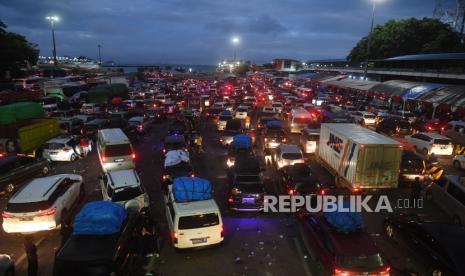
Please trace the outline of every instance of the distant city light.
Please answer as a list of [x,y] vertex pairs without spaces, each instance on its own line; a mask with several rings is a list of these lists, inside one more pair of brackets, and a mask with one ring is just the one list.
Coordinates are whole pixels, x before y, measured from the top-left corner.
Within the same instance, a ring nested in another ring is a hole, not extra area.
[[233,37],[231,40],[233,44],[238,44],[240,41],[239,37]]
[[192,73],[192,68],[189,68],[189,72]]

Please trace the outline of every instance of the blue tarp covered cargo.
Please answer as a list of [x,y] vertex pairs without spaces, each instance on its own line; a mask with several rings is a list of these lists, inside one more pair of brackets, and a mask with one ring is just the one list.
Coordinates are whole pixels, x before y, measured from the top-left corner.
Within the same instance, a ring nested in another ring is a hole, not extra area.
[[266,124],[266,127],[271,128],[281,128],[282,126],[281,122],[278,120],[270,120],[272,121],[268,121]]
[[[349,233],[354,232],[359,230],[365,226],[361,212],[351,212],[336,211],[332,212],[325,212],[324,214],[326,221],[338,231],[344,233]],[[344,201],[343,207],[348,208],[350,203]]]
[[231,143],[231,147],[238,149],[248,149],[252,147],[252,140],[250,136],[243,134],[238,134],[240,135],[236,135],[233,137],[233,141]]
[[203,200],[207,200],[212,198],[212,190],[210,182],[208,180],[195,177],[180,177],[174,179],[173,184],[173,192],[176,202],[183,202]]
[[127,213],[123,205],[107,201],[95,201],[86,204],[76,216],[75,218],[73,230],[73,235],[108,235],[120,232],[122,223],[127,218]]

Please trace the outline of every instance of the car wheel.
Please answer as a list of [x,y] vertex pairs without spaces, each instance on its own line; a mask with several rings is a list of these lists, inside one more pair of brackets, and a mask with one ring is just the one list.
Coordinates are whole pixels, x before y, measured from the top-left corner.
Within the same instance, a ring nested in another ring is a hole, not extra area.
[[76,159],[76,155],[74,154],[73,153],[70,157],[70,161],[75,161]]
[[85,190],[84,183],[82,183],[80,188],[79,197],[79,201],[82,202],[84,200],[85,196]]
[[16,141],[12,140],[8,140],[5,144],[5,149],[7,153],[12,153],[16,152],[18,148],[17,143]]
[[388,238],[392,239],[394,236],[394,229],[392,225],[390,224],[386,224],[385,229],[386,234]]
[[457,169],[461,169],[461,166],[459,161],[458,160],[454,160],[453,165],[453,167]]
[[50,167],[47,165],[43,167],[42,171],[42,175],[44,176],[48,175],[48,174],[50,171]]
[[423,155],[427,156],[428,155],[428,151],[425,147],[421,152]]
[[61,214],[60,221],[61,227],[65,227],[68,225],[66,225],[68,217],[68,213],[67,209],[63,209],[62,213]]
[[431,269],[430,275],[433,276],[443,276],[443,272],[440,270],[436,268],[432,268],[434,269]]
[[5,189],[8,194],[12,194],[15,189],[15,185],[11,183],[7,185]]
[[431,201],[433,198],[432,192],[429,190],[427,190],[425,194],[425,196],[426,200]]
[[14,267],[12,267],[6,272],[5,276],[14,276],[15,275],[15,271]]

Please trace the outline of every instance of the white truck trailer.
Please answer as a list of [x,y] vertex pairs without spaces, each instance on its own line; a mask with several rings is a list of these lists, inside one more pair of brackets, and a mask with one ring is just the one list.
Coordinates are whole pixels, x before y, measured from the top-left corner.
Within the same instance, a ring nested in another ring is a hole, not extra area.
[[389,188],[396,188],[398,184],[398,179],[403,147],[399,142],[355,124],[349,124],[340,123],[336,124],[321,124],[320,141],[318,149],[318,160],[331,174],[335,176],[335,182],[337,187],[346,187],[355,192],[356,191]]

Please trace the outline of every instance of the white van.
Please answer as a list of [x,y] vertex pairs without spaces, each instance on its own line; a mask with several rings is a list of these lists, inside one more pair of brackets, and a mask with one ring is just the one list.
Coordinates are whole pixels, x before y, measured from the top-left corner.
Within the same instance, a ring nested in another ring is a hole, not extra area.
[[302,129],[303,129],[311,122],[312,118],[311,114],[306,110],[302,108],[298,108],[300,109],[292,109],[289,118],[289,128],[291,133],[300,133]]
[[97,146],[98,153],[100,162],[102,166],[102,170],[106,172],[114,170],[126,169],[130,169],[135,168],[135,153],[128,137],[124,134],[122,130],[118,128],[114,128],[110,129],[103,129],[98,131]]
[[208,246],[219,244],[224,240],[223,223],[220,211],[214,199],[185,202],[175,202],[172,191],[172,184],[169,188],[168,198],[165,197],[166,202],[166,215],[173,245],[176,248],[181,249]]

